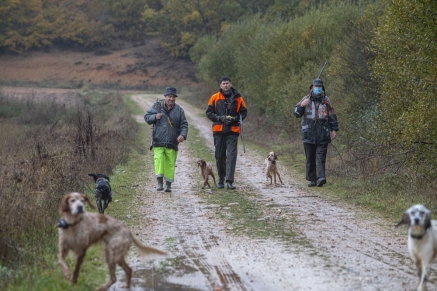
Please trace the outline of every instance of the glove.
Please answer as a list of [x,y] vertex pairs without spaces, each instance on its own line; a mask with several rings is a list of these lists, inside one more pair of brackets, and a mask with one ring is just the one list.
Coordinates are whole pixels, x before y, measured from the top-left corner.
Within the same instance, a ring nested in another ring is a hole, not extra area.
[[231,123],[231,119],[224,115],[222,116],[221,117],[220,115],[219,120],[226,125],[229,125]]
[[238,115],[234,116],[231,118],[232,123],[233,122],[238,122],[240,118],[240,116]]

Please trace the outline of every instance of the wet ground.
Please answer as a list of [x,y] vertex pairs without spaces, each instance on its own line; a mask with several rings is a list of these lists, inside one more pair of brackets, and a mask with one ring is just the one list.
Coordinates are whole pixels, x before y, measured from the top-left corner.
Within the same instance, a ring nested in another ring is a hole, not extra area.
[[[387,221],[351,205],[324,195],[323,191],[329,184],[322,188],[313,189],[294,178],[295,174],[279,164],[279,169],[284,185],[267,185],[264,172],[264,160],[267,154],[259,154],[246,145],[246,153],[239,152],[236,173],[237,196],[239,190],[254,193],[262,203],[274,205],[274,210],[256,219],[279,219],[289,225],[297,237],[292,242],[274,235],[264,238],[236,234],[228,224],[217,213],[226,215],[227,207],[219,207],[205,203],[205,195],[217,195],[221,190],[200,190],[200,174],[196,164],[197,157],[191,156],[188,142],[181,143],[177,162],[176,177],[172,193],[157,192],[154,174],[138,173],[138,191],[136,203],[132,213],[140,222],[131,228],[142,241],[168,251],[171,255],[167,257],[140,257],[133,246],[128,259],[134,270],[131,290],[140,291],[182,290],[197,291],[242,290],[265,291],[300,290],[415,290],[417,281],[413,263],[408,254],[406,228],[394,229],[395,221]],[[203,137],[208,148],[212,151],[213,147],[210,125],[202,110],[195,109],[178,97],[177,102],[184,108],[190,124],[196,126]],[[40,92],[34,88],[31,96],[74,96],[73,90],[47,89]],[[145,112],[160,95],[134,95],[133,98]],[[437,290],[436,274],[432,269],[428,284],[428,290]],[[120,290],[124,280],[124,273],[118,269],[118,281],[110,290]],[[16,96],[24,96],[20,89],[14,88]],[[138,122],[144,123],[143,116],[136,116]]]
[[[415,290],[417,281],[413,264],[408,255],[406,243],[406,228],[394,229],[395,221],[385,221],[347,204],[324,196],[320,187],[313,192],[300,182],[293,179],[293,174],[278,165],[284,185],[266,185],[264,170],[264,155],[258,154],[246,146],[246,153],[239,153],[236,174],[237,187],[245,191],[254,191],[262,200],[275,205],[276,218],[285,219],[305,244],[296,243],[272,236],[268,238],[255,238],[235,234],[227,224],[216,215],[217,211],[226,211],[226,209],[206,204],[203,198],[206,190],[199,189],[200,174],[195,162],[197,157],[191,157],[187,143],[181,143],[177,162],[176,177],[172,193],[156,192],[155,187],[156,181],[153,173],[146,177],[139,178],[140,188],[136,214],[141,216],[140,224],[133,227],[134,231],[144,242],[165,249],[171,253],[170,258],[140,258],[133,250],[128,260],[134,268],[133,290],[254,290],[258,291],[301,290]],[[204,137],[208,148],[213,149],[210,123],[204,116],[204,111],[195,109],[178,98],[177,103],[184,108],[190,124],[195,125]],[[133,98],[145,112],[160,95],[134,95]],[[124,274],[119,272],[119,282],[110,289],[118,291],[124,279]],[[436,283],[433,272],[428,285],[429,290],[435,289]],[[258,219],[275,219],[275,217],[267,216]],[[137,120],[144,123],[143,116],[138,116]],[[214,190],[214,195],[220,190]]]

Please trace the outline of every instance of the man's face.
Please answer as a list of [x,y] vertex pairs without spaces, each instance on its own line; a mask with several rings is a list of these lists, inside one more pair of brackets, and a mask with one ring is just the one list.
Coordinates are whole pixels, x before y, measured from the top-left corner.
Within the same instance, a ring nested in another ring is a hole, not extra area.
[[170,95],[166,95],[165,98],[165,102],[167,106],[172,107],[176,104],[175,103],[176,97],[172,94],[168,94]]
[[223,92],[228,93],[230,90],[232,86],[231,82],[226,80],[224,82],[223,80],[220,84],[220,87]]

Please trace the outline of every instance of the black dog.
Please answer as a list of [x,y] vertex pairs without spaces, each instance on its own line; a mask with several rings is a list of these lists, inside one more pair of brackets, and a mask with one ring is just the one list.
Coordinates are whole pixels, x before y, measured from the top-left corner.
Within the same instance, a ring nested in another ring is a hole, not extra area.
[[[96,190],[95,188],[95,193],[96,203],[98,207],[99,213],[104,213],[104,211],[108,206],[111,201],[112,203],[112,196],[111,187],[109,183],[109,177],[103,174],[88,174],[88,175],[93,177],[95,182]],[[102,202],[103,200],[103,204],[102,206]]]

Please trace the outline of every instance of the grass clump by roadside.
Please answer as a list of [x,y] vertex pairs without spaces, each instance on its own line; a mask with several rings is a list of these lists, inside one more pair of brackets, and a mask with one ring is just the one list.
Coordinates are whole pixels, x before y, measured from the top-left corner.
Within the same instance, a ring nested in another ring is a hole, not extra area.
[[[111,185],[114,190],[114,206],[107,209],[108,214],[120,219],[127,219],[134,185],[136,168],[141,167],[139,159],[133,157],[146,154],[140,150],[143,145],[131,142],[137,138],[138,126],[121,96],[114,93],[89,92],[77,96],[77,105],[65,106],[54,99],[47,103],[28,100],[18,101],[0,93],[0,106],[15,106],[14,114],[7,116],[1,116],[0,131],[0,210],[2,235],[0,239],[0,290],[94,290],[99,284],[103,284],[107,275],[107,268],[103,253],[103,246],[99,244],[88,251],[77,285],[73,285],[61,275],[58,264],[58,239],[56,223],[60,216],[58,210],[60,202],[65,193],[75,191],[86,193],[93,201],[94,183],[87,173],[104,173],[111,177]],[[67,257],[70,266],[74,266],[73,255]]]

